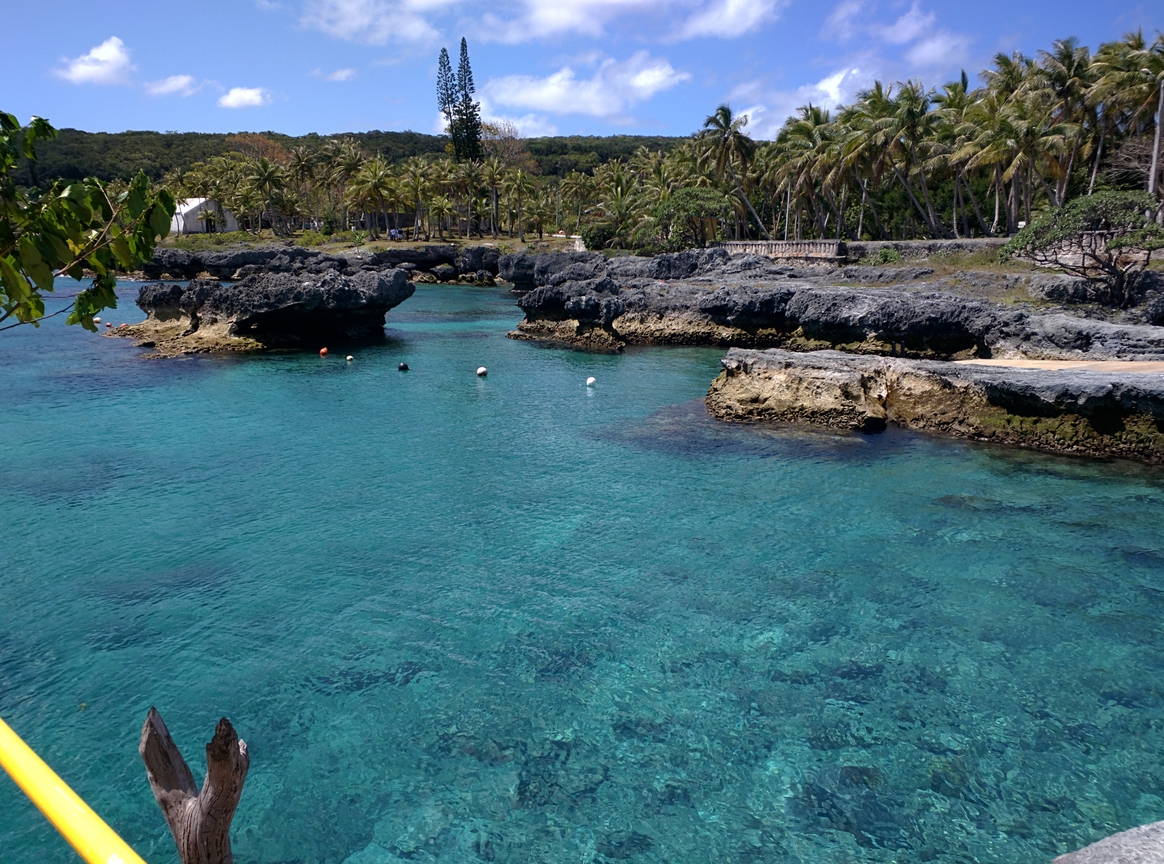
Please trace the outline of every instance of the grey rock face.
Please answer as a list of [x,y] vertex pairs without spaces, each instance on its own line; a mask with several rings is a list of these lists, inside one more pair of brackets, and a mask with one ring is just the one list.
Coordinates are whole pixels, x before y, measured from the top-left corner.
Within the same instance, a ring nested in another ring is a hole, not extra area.
[[381,273],[361,272],[349,277],[333,272],[316,275],[267,274],[249,277],[231,286],[212,280],[194,280],[184,287],[169,282],[142,286],[137,303],[150,317],[141,328],[163,328],[171,322],[177,322],[179,341],[171,346],[171,353],[182,353],[182,338],[202,349],[210,338],[212,346],[205,350],[229,349],[232,337],[272,347],[291,347],[325,338],[366,339],[382,335],[386,312],[412,295],[415,289],[404,270],[395,269]]
[[496,276],[499,272],[500,251],[496,247],[484,246],[471,246],[462,248],[455,263],[458,271],[462,274],[475,273],[482,270],[488,271],[491,276]]
[[439,264],[431,269],[431,273],[440,281],[447,282],[455,280],[457,273],[457,269],[449,264]]
[[406,265],[422,271],[430,271],[439,266],[454,267],[453,279],[459,273],[474,273],[483,269],[493,274],[498,273],[498,250],[490,247],[467,247],[458,252],[454,246],[434,245],[419,247],[389,248],[373,254],[357,255],[354,250],[343,255],[333,255],[296,246],[283,246],[195,253],[173,248],[159,248],[142,270],[148,279],[159,279],[165,275],[179,279],[190,279],[206,272],[218,280],[244,279],[250,276],[268,273],[290,274],[335,272],[350,275],[363,271],[378,272]]
[[[1061,314],[1040,315],[1008,306],[973,300],[954,293],[924,291],[925,281],[910,290],[889,287],[865,288],[835,286],[791,277],[799,271],[756,256],[727,257],[721,249],[644,258],[607,260],[592,253],[507,257],[502,266],[534,286],[517,304],[527,315],[515,335],[521,338],[551,338],[593,346],[595,330],[603,330],[602,344],[702,344],[811,349],[838,347],[859,353],[890,354],[939,359],[1020,355],[1043,359],[1113,358],[1164,359],[1164,329],[1148,325],[1116,324]],[[927,268],[900,268],[909,277],[925,279]],[[872,268],[857,267],[839,271],[858,278]],[[662,274],[689,274],[672,282]],[[1048,283],[1061,284],[1063,279],[1047,277]]]

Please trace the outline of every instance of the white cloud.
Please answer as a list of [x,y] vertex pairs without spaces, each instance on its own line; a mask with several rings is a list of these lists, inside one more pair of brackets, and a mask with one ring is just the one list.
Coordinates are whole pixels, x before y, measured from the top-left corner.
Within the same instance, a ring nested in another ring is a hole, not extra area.
[[519,0],[519,12],[515,18],[505,19],[491,13],[484,14],[482,37],[509,43],[520,43],[565,33],[601,36],[613,19],[624,19],[621,28],[633,27],[624,20],[638,16],[647,26],[674,21],[681,21],[672,31],[671,38],[684,39],[700,37],[734,37],[749,33],[775,18],[789,0]]
[[868,7],[867,3],[862,0],[842,0],[833,11],[826,20],[821,33],[822,38],[843,41],[847,41],[855,35],[857,28],[857,20]]
[[158,81],[145,84],[146,93],[151,96],[181,95],[183,97],[187,97],[198,91],[202,86],[192,75],[182,74],[168,77]]
[[749,116],[749,132],[755,137],[765,139],[773,138],[789,117],[795,114],[799,107],[812,104],[834,112],[838,105],[849,103],[868,77],[858,67],[848,67],[837,71],[814,83],[806,84],[793,90],[781,91],[767,91],[757,82],[749,82],[734,89],[731,94],[732,100],[745,100],[752,104],[737,112]]
[[827,18],[821,33],[822,38],[846,41],[858,36],[865,37],[865,46],[894,46],[905,52],[900,56],[915,69],[906,70],[906,77],[913,77],[917,66],[927,70],[936,67],[948,67],[965,61],[970,43],[970,36],[939,28],[936,13],[924,11],[918,0],[914,0],[907,11],[897,16],[891,23],[883,24],[870,20],[877,10],[876,3],[871,0],[842,0]]
[[544,78],[522,75],[513,75],[489,80],[481,88],[482,100],[487,103],[553,113],[578,113],[598,117],[612,117],[620,114],[627,108],[691,78],[688,73],[677,71],[665,59],[652,57],[643,49],[621,63],[609,58],[602,62],[591,78],[579,79],[569,65]]
[[343,82],[351,79],[356,76],[356,70],[349,68],[342,68],[330,73],[325,73],[320,69],[316,68],[311,74],[328,82]]
[[304,26],[319,30],[334,37],[350,41],[382,45],[389,41],[429,43],[437,39],[439,35],[420,13],[446,4],[449,0],[307,0],[301,21]]
[[218,103],[219,107],[232,108],[257,107],[265,105],[271,100],[265,88],[251,88],[235,87],[219,98]]
[[114,36],[79,57],[71,60],[64,59],[65,67],[55,71],[58,76],[73,83],[111,84],[122,83],[128,81],[128,73],[134,69],[130,62],[129,53],[121,39]]
[[785,4],[785,0],[717,0],[688,19],[679,32],[680,39],[707,36],[730,38],[753,32],[765,23],[776,19],[779,11]]
[[969,39],[963,35],[951,33],[945,30],[940,30],[917,42],[905,55],[909,62],[922,67],[946,66],[950,64],[964,62],[968,55]]
[[923,13],[915,1],[909,11],[899,17],[893,24],[874,28],[878,36],[884,41],[891,44],[904,44],[915,40],[926,33],[932,31],[936,21],[935,13]]

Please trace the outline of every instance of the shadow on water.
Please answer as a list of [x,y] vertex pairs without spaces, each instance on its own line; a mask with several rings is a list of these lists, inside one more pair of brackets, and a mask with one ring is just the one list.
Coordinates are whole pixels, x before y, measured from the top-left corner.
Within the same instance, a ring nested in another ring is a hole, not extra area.
[[763,423],[749,424],[726,423],[711,416],[703,400],[699,399],[655,411],[640,422],[627,426],[609,426],[591,430],[593,437],[645,450],[690,457],[710,457],[727,456],[754,459],[864,461],[894,458],[908,451],[922,436],[894,429],[876,435],[839,431],[804,425]]

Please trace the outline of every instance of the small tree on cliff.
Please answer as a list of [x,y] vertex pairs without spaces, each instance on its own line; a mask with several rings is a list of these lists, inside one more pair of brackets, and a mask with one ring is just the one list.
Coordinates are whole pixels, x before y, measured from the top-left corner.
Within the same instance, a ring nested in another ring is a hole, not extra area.
[[[15,318],[0,330],[29,323],[36,326],[45,318],[69,312],[68,322],[95,332],[94,316],[103,309],[116,307],[115,270],[135,270],[151,258],[157,240],[167,235],[176,205],[168,190],[151,192],[147,177],[141,172],[117,195],[94,177],[78,182],[57,181],[47,189],[17,187],[14,177],[21,158],[35,166],[37,141],[54,139],[58,132],[46,120],[34,117],[27,126],[21,126],[15,116],[0,111],[0,324]],[[53,292],[56,278],[64,274],[81,281],[88,271],[94,274],[92,284],[77,294],[67,306],[46,315],[43,294]]]
[[1133,300],[1139,276],[1148,265],[1152,251],[1164,248],[1164,229],[1149,218],[1155,202],[1152,196],[1142,192],[1099,192],[1091,196],[1078,198],[1061,208],[1052,209],[1021,230],[1003,249],[1003,255],[1031,260],[1039,265],[1056,267],[1091,280],[1101,287],[1101,301],[1123,309]]

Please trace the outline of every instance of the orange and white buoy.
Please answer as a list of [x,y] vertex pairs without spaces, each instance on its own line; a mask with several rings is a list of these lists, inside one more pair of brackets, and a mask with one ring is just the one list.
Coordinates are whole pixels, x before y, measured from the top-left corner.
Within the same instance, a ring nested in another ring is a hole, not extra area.
[[328,348],[324,347],[320,349],[319,354],[321,357],[325,357],[328,353]]

